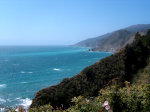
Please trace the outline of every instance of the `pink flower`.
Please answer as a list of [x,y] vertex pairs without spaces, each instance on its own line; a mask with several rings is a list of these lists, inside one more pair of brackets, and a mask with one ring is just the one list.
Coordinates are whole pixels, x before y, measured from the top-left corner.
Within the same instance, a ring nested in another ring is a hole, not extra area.
[[102,106],[104,107],[108,105],[108,101],[105,101]]
[[105,107],[104,103],[103,105],[102,103],[102,107]]
[[108,105],[104,107],[106,108],[104,109],[109,110],[110,108],[110,106]]
[[105,108],[108,112],[112,112],[112,110],[110,108],[108,101],[105,101],[102,105],[102,107],[106,107]]

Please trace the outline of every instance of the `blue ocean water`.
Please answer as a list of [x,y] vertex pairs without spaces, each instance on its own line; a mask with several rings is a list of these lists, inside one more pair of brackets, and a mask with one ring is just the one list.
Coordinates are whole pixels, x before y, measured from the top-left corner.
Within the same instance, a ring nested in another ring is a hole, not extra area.
[[29,106],[34,95],[34,93],[43,88],[53,85],[57,84],[64,78],[72,77],[73,76],[80,72],[83,68],[92,64],[100,59],[110,55],[113,53],[99,52],[89,52],[87,48],[76,47],[70,46],[1,46],[0,49],[0,106],[17,106],[21,105],[25,107],[25,108]]

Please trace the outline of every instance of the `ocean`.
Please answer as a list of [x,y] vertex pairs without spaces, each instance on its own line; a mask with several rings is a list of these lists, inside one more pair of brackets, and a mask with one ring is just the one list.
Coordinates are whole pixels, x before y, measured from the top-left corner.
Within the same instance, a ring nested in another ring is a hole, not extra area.
[[45,88],[49,86],[58,84],[61,80],[65,78],[69,78],[77,74],[83,69],[88,66],[101,59],[112,54],[113,53],[103,52],[89,52],[88,50],[89,48],[78,47],[70,46],[0,46],[0,107],[4,107],[8,106],[12,107],[17,106],[22,106],[26,108],[30,105],[34,96],[34,93],[43,88]]

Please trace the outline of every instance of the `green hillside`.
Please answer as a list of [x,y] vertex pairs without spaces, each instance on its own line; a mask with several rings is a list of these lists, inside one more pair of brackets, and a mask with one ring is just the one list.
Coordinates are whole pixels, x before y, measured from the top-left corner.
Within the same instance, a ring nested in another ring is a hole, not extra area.
[[118,52],[97,62],[90,66],[86,68],[77,75],[71,78],[67,78],[57,85],[52,86],[41,90],[36,93],[32,103],[31,108],[36,107],[42,106],[48,104],[50,104],[54,107],[59,107],[63,105],[64,109],[70,107],[73,103],[71,102],[73,97],[81,96],[86,97],[94,97],[98,95],[99,94],[99,90],[109,85],[110,84],[111,85],[110,81],[114,80],[112,79],[117,79],[117,84],[122,87],[123,86],[125,81],[129,81],[129,82],[133,83],[138,76],[139,70],[141,70],[147,67],[149,63],[150,51],[150,29],[147,34],[148,35],[142,36],[138,33],[136,33],[135,39],[132,44],[128,45],[127,45]]

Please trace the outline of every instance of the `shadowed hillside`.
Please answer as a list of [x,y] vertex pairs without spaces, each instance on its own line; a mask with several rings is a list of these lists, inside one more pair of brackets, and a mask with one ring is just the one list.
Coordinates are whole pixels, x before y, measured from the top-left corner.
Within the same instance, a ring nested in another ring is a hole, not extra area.
[[41,90],[36,93],[32,103],[31,108],[41,106],[46,104],[50,104],[55,107],[56,106],[60,106],[63,104],[65,108],[69,107],[71,104],[71,99],[76,96],[82,95],[83,96],[96,96],[98,95],[98,91],[109,83],[109,81],[115,78],[119,79],[117,83],[123,84],[121,83],[125,81],[129,81],[132,83],[134,75],[138,72],[139,69],[143,68],[147,65],[147,61],[150,55],[150,29],[147,34],[148,35],[142,36],[138,33],[136,33],[135,39],[132,44],[129,44],[116,53],[97,62],[90,66],[86,68],[77,75],[71,78],[67,78],[57,85],[46,88]]
[[136,32],[140,32],[141,34],[145,34],[147,31],[147,29],[150,29],[150,24],[140,24],[136,25],[130,26],[129,27],[119,30],[103,35],[95,38],[91,38],[86,40],[84,40],[76,44],[78,46],[91,47],[92,49],[90,50],[95,51],[109,51],[114,52],[120,49],[121,48],[123,48],[128,42],[128,44],[132,42],[133,42],[134,37],[136,33]]

